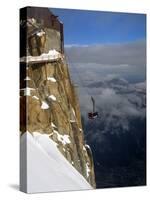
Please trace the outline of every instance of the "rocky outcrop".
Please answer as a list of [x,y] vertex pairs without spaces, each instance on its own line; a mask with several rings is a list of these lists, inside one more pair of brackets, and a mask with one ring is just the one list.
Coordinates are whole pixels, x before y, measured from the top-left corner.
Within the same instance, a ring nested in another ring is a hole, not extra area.
[[[66,158],[86,179],[94,188],[95,186],[94,167],[93,165],[92,154],[88,145],[85,144],[83,131],[81,121],[79,103],[76,91],[74,86],[71,81],[66,60],[64,55],[60,52],[60,58],[50,60],[46,62],[35,62],[21,63],[20,90],[20,104],[21,108],[20,123],[21,134],[27,131],[34,134],[37,132],[42,134],[46,134],[54,141],[55,141],[59,150]],[[46,28],[44,31],[44,37],[47,39],[43,39],[41,33],[41,43],[39,42],[44,53],[44,47],[49,44],[48,39],[45,35],[47,35]],[[29,48],[32,48],[32,40],[31,43]],[[35,52],[30,49],[29,52]],[[30,56],[34,56],[34,54],[30,54]]]

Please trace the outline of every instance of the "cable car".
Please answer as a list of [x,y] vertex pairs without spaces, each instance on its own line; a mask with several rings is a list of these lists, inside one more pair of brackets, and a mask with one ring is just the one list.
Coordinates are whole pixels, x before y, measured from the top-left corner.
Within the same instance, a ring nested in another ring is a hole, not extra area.
[[98,112],[95,111],[95,101],[93,97],[91,95],[91,98],[93,106],[93,112],[89,112],[88,115],[89,120],[90,119],[94,119],[98,117]]

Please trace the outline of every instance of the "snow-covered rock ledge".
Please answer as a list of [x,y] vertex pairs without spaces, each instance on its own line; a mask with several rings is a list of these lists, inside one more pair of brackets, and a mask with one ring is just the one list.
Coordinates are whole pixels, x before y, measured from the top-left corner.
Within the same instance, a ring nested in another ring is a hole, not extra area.
[[[73,167],[59,151],[55,142],[48,137],[48,135],[39,133],[32,133],[32,135],[29,132],[25,133],[21,136],[21,154],[23,154],[24,149],[22,148],[24,143],[28,144],[27,145],[27,193],[47,192],[50,191],[59,191],[78,190],[82,190],[93,189],[92,187],[78,171]],[[26,170],[26,166],[22,166],[25,168],[22,170]]]
[[62,57],[61,53],[60,53],[54,49],[53,50],[49,50],[49,51],[48,53],[44,53],[39,56],[30,56],[22,57],[20,58],[20,62],[24,62],[28,63],[32,62],[30,63],[35,62],[39,62],[52,61],[57,60],[62,58]]

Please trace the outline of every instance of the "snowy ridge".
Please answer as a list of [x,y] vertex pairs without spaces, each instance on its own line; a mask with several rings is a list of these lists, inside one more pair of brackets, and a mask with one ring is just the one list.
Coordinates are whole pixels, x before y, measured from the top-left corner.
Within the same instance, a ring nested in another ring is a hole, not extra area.
[[[42,134],[37,132],[33,132],[32,135],[28,132],[24,133],[21,137],[21,141],[22,143],[26,142],[27,144],[27,192],[30,193],[56,191],[79,190],[92,189],[92,187],[78,171],[71,165],[59,151],[57,147],[57,144],[49,138],[47,134]],[[23,151],[22,147],[20,151]]]

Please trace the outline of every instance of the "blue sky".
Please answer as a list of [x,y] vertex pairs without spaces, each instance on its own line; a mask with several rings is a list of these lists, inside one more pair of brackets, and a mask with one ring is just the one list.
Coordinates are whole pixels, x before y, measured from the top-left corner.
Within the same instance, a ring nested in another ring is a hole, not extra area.
[[65,45],[69,45],[73,44],[78,45],[89,45],[98,44],[123,43],[146,39],[146,15],[144,14],[119,13],[110,12],[94,11],[73,10],[65,9],[56,9],[52,8],[54,9],[50,9],[54,14],[59,16],[59,19],[64,23],[64,29]]

